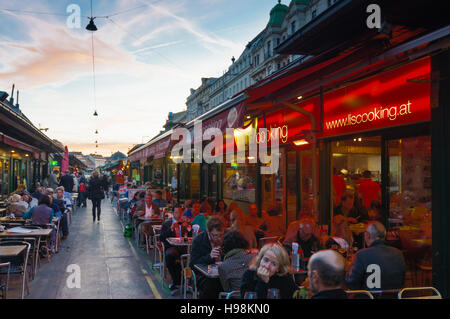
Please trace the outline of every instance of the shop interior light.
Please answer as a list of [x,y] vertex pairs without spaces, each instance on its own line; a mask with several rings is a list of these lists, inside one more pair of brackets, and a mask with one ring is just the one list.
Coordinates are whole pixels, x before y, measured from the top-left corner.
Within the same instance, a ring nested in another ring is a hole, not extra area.
[[250,119],[252,117],[249,115],[245,117],[248,119]]
[[27,157],[30,155],[26,154],[24,155]]
[[361,142],[362,140],[362,138],[358,138],[358,141]]
[[13,150],[11,150],[11,153],[15,153],[15,151]]
[[256,158],[253,156],[248,156],[247,159],[249,160],[253,160]]
[[303,99],[303,96],[298,96],[297,99],[299,100]]
[[307,145],[310,143],[307,140],[303,139],[299,140],[297,140],[293,142],[294,144],[294,145],[298,146]]

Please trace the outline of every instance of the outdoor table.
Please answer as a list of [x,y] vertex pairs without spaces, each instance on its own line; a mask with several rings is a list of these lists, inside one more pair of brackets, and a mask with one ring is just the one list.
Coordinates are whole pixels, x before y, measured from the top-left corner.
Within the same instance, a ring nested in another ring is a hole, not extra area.
[[[27,223],[25,222],[30,221],[31,223],[31,219],[25,220],[21,217],[14,218],[6,217],[1,217],[0,220],[0,222],[5,222],[22,223]],[[55,216],[52,221],[56,223],[58,220],[57,216],[56,218]]]
[[187,251],[189,254],[192,244],[193,238],[191,237],[187,237],[187,242],[184,241],[184,238],[174,237],[170,237],[166,239],[169,244],[173,246],[180,247],[187,247]]
[[27,229],[30,231],[26,233],[21,233],[9,232],[6,230],[2,232],[0,232],[0,238],[17,237],[44,237],[48,236],[52,233],[53,229]]
[[6,212],[6,208],[0,208],[0,216],[3,216]]
[[208,278],[213,279],[219,279],[218,266],[218,264],[213,264],[209,265],[203,264],[195,264],[194,267],[196,269],[202,274]]
[[15,245],[11,246],[0,246],[0,258],[3,257],[14,257],[19,255],[27,246],[25,245]]
[[168,243],[172,245],[173,246],[188,246],[192,245],[193,238],[191,237],[185,237],[189,240],[188,241],[184,241],[184,238],[176,237],[170,237],[168,238],[167,239]]

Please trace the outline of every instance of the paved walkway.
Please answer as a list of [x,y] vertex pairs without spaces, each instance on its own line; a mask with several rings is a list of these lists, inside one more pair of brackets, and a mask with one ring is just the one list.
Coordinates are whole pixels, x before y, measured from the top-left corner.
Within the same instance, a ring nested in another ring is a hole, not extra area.
[[[137,249],[134,243],[134,239],[128,239],[123,236],[123,227],[109,200],[104,200],[102,204],[101,221],[93,223],[92,218],[90,200],[87,208],[79,208],[73,215],[70,227],[70,234],[60,247],[59,251],[49,263],[44,261],[35,278],[30,284],[30,294],[25,298],[75,299],[79,298],[88,299],[99,299],[124,298],[129,299],[152,298],[171,298],[167,287],[162,286],[159,274],[156,270],[152,271],[150,259],[142,249]],[[67,267],[72,264],[79,265],[81,272],[81,288],[68,288],[67,281],[71,273],[67,272]]]

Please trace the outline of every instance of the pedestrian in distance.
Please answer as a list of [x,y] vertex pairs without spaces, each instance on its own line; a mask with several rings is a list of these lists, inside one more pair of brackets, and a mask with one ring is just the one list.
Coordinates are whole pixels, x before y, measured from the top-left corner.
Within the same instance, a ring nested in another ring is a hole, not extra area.
[[89,183],[87,189],[88,199],[92,200],[92,206],[93,222],[95,222],[97,217],[98,222],[100,221],[101,209],[101,202],[105,196],[104,185],[103,181],[99,177],[99,173],[96,171],[94,171],[91,178],[90,177]]

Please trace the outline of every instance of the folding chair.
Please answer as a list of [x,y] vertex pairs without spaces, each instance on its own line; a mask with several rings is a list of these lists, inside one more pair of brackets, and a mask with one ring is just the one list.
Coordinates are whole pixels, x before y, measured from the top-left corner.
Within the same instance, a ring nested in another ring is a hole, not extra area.
[[275,237],[268,237],[260,238],[259,241],[258,246],[259,244],[259,249],[260,249],[265,245],[269,243],[274,243],[278,242],[279,238],[278,236],[273,236]]
[[[373,295],[368,291],[366,290],[347,290],[346,293],[351,297],[352,295],[356,297],[355,299],[374,299]],[[357,298],[359,297],[367,297],[365,298]]]
[[[187,293],[190,291],[193,295],[194,299],[196,299],[197,295],[197,289],[195,280],[195,276],[188,265],[189,265],[190,261],[190,254],[184,254],[180,256],[180,261],[182,269],[181,286],[181,295],[182,293],[184,299],[187,299]],[[193,281],[190,286],[189,281]]]
[[5,263],[0,263],[0,273],[4,273],[2,270],[2,268],[6,268],[5,281],[4,283],[0,281],[0,290],[2,293],[2,299],[7,299],[7,296],[9,279],[11,264],[12,263],[9,262]]
[[[442,299],[442,297],[440,293],[436,288],[432,287],[417,287],[413,288],[405,288],[401,290],[398,294],[398,299]],[[424,292],[426,291],[430,292],[433,294],[431,295],[421,295],[413,297],[403,297],[404,292]]]
[[[14,257],[7,257],[3,259],[11,263],[11,267],[9,271],[9,275],[22,275],[22,291],[21,298],[24,299],[24,295],[25,287],[26,286],[28,295],[29,293],[27,270],[28,259],[31,246],[29,242],[23,241],[1,241],[0,246],[8,246],[23,245],[27,246],[26,250],[18,256]],[[6,272],[0,270],[0,274],[6,274]]]

